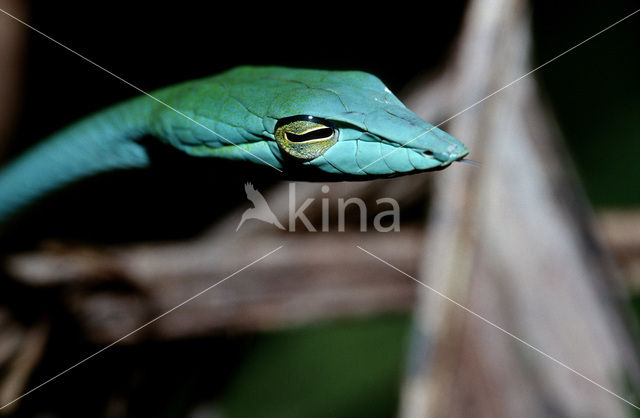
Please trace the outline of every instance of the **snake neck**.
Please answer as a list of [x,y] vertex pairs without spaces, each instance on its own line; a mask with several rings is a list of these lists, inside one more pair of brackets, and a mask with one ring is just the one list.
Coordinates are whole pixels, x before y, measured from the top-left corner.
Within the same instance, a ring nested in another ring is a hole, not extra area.
[[86,118],[54,134],[7,165],[0,172],[0,226],[20,210],[52,191],[63,187],[82,178],[116,169],[139,168],[148,166],[149,160],[145,148],[135,141],[147,133],[150,108],[149,98],[143,97],[133,99],[104,110]]

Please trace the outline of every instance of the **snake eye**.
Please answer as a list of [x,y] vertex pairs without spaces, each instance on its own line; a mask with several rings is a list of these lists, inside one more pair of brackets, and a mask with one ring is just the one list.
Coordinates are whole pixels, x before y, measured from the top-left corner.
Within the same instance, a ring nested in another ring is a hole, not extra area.
[[276,126],[275,133],[275,139],[279,146],[284,152],[293,157],[305,160],[310,160],[318,157],[337,142],[338,130],[336,129],[327,122],[311,116],[302,115],[280,120]]

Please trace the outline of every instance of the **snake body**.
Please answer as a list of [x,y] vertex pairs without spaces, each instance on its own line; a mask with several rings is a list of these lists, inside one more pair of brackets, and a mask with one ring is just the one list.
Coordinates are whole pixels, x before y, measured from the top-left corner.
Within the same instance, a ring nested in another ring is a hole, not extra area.
[[41,197],[72,182],[110,170],[147,167],[151,160],[140,139],[149,136],[192,156],[244,160],[273,167],[293,179],[313,178],[325,181],[358,180],[401,175],[443,168],[467,155],[468,149],[454,137],[422,120],[403,105],[379,79],[367,73],[355,71],[331,71],[269,67],[237,67],[221,74],[160,89],[113,106],[77,122],[47,138],[5,166],[0,172],[0,223]]

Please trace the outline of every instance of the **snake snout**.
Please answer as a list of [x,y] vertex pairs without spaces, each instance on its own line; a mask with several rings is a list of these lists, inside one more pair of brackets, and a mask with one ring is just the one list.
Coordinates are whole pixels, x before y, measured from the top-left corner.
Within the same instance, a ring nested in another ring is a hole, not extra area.
[[443,150],[424,150],[423,153],[426,156],[434,158],[443,163],[448,163],[459,160],[465,157],[469,152],[469,151],[466,147],[453,144]]

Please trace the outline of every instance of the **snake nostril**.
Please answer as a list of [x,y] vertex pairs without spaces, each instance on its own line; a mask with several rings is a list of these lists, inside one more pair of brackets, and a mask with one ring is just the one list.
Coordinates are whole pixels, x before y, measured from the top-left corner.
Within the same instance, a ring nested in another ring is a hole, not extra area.
[[433,152],[429,150],[426,150],[422,153],[425,155],[429,157],[434,157],[434,153]]

